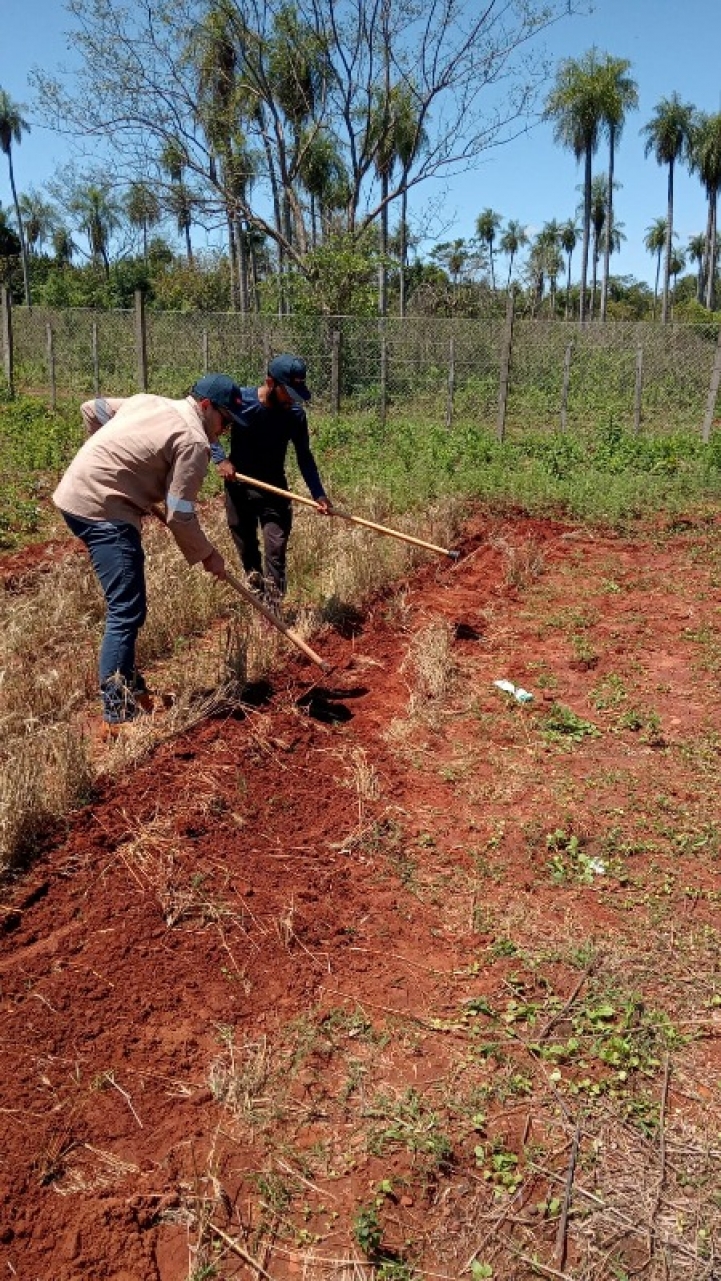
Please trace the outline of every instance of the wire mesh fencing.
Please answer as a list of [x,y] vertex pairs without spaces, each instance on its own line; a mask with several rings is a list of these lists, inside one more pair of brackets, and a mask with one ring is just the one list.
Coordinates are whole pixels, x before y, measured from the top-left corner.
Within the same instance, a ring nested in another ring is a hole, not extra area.
[[716,323],[662,325],[645,322],[579,323],[549,320],[514,319],[511,308],[504,319],[323,317],[161,312],[146,309],[139,298],[134,311],[44,310],[19,307],[3,318],[3,357],[6,380],[14,390],[57,399],[81,399],[94,394],[128,395],[141,389],[181,397],[201,374],[210,370],[229,373],[241,386],[258,385],[273,354],[294,351],[306,358],[315,403],[324,411],[339,414],[363,412],[421,417],[434,425],[474,425],[506,435],[530,431],[578,431],[612,425],[622,429],[660,433],[691,430],[711,434],[721,376],[721,327]]

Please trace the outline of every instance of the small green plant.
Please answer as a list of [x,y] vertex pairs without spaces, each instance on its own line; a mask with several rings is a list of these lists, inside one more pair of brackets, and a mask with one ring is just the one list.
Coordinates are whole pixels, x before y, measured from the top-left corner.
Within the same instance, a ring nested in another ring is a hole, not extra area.
[[545,738],[550,741],[567,743],[578,742],[587,736],[596,737],[600,735],[600,731],[596,725],[579,717],[573,710],[564,704],[554,701],[548,714],[541,722],[542,731]]
[[580,667],[588,669],[597,665],[598,661],[598,657],[588,637],[584,632],[574,634],[571,638],[571,642],[574,654],[574,660]]
[[381,1248],[383,1237],[383,1233],[379,1217],[377,1201],[374,1201],[371,1205],[361,1206],[356,1215],[353,1222],[353,1235],[359,1247],[369,1259],[377,1258]]
[[494,1271],[491,1265],[474,1259],[471,1265],[471,1276],[474,1281],[490,1281],[494,1275]]
[[594,707],[599,711],[616,708],[626,700],[627,692],[623,679],[615,673],[610,673],[600,680],[591,692],[590,699]]
[[591,884],[596,876],[605,874],[607,869],[603,860],[597,857],[591,857],[583,850],[581,842],[576,835],[558,829],[546,836],[546,846],[551,856],[548,865],[551,871],[552,879],[559,884],[573,881],[585,884]]
[[518,1157],[513,1153],[507,1150],[500,1143],[489,1149],[483,1145],[478,1145],[474,1150],[477,1165],[483,1170],[483,1177],[492,1184],[496,1195],[514,1194],[523,1180],[523,1176],[518,1167]]
[[628,730],[634,733],[639,733],[641,741],[651,746],[661,747],[665,745],[665,739],[661,727],[660,716],[654,711],[642,711],[635,708],[631,708],[619,718],[618,725],[619,730]]

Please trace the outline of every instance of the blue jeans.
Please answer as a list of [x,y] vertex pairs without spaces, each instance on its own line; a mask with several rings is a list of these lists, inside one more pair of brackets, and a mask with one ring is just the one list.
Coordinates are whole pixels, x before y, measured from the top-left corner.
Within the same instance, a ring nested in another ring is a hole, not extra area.
[[138,711],[133,694],[145,691],[145,684],[135,665],[136,640],[147,614],[143,548],[139,531],[129,522],[87,520],[62,511],[67,526],[87,547],[93,567],[103,590],[107,606],[106,624],[99,655],[99,678],[104,720],[112,724],[134,719]]

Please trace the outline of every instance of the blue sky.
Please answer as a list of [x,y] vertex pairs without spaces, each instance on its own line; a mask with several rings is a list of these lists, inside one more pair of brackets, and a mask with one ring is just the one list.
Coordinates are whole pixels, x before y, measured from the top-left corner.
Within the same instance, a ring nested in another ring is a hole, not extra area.
[[[674,91],[699,108],[710,112],[721,111],[721,3],[715,0],[604,0],[597,0],[591,15],[563,20],[544,40],[552,61],[581,55],[594,44],[602,51],[630,59],[639,90],[640,109],[628,119],[617,157],[616,213],[628,238],[611,269],[653,282],[654,265],[642,246],[645,230],[656,217],[665,215],[667,171],[644,157],[640,128],[650,117],[658,100]],[[582,175],[572,156],[553,144],[551,125],[540,123],[525,136],[488,153],[475,171],[456,177],[447,185],[434,181],[415,190],[410,208],[411,218],[431,201],[444,210],[431,229],[434,240],[472,237],[477,214],[490,205],[505,219],[515,218],[535,232],[551,217],[563,221],[575,212]],[[15,101],[27,104],[26,118],[33,120],[28,73],[37,63],[52,71],[62,64],[72,66],[73,56],[64,34],[72,24],[61,0],[1,0],[0,84]],[[67,143],[36,124],[13,154],[18,190],[45,186],[60,161],[68,158]],[[705,230],[706,204],[699,182],[681,170],[677,174],[675,225],[682,248],[690,235]],[[0,203],[10,205],[10,191],[5,160],[0,156]],[[606,156],[600,151],[597,164],[603,168]]]

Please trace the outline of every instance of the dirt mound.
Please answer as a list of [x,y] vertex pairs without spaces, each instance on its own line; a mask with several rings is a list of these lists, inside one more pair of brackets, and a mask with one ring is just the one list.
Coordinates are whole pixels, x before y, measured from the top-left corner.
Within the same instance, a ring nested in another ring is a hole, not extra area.
[[[632,541],[522,517],[469,524],[458,566],[432,564],[374,604],[358,625],[325,631],[313,644],[334,664],[331,678],[292,658],[260,697],[160,748],[144,766],[104,788],[22,878],[4,888],[0,922],[0,1043],[3,1142],[0,1160],[0,1262],[9,1275],[55,1281],[166,1281],[215,1276],[348,1276],[366,1260],[399,1279],[425,1267],[450,1277],[491,1254],[488,1238],[517,1242],[494,1260],[495,1277],[516,1277],[524,1249],[557,1264],[558,1210],[526,1215],[523,1207],[556,1197],[567,1170],[569,1112],[552,1101],[557,1060],[544,1060],[542,1100],[532,1042],[565,1021],[604,971],[610,985],[632,971],[648,1005],[659,999],[656,963],[643,970],[673,908],[677,945],[693,910],[693,931],[712,929],[720,887],[710,796],[718,770],[719,713],[698,674],[719,600],[718,545],[701,557],[694,529]],[[525,707],[493,686],[507,677],[535,694]],[[568,1244],[571,1259],[597,1247],[580,1232]],[[609,1065],[600,1059],[578,1071],[598,1083]],[[698,1077],[720,1065],[710,1042]],[[672,1086],[667,1110],[684,1106]],[[676,879],[681,837],[684,873]]]

